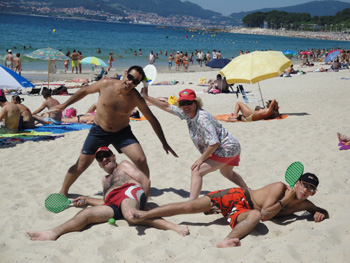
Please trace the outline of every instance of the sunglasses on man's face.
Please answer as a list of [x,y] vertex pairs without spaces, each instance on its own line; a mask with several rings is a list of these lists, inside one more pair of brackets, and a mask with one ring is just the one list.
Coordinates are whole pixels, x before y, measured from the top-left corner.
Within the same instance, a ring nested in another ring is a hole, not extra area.
[[96,155],[96,159],[98,162],[102,162],[104,158],[108,158],[112,156],[112,153],[110,152],[101,152],[103,153],[99,153]]
[[127,78],[130,82],[131,80],[133,84],[137,86],[141,81],[136,78],[132,75],[128,73],[127,76]]
[[307,183],[305,183],[301,181],[300,180],[300,184],[302,188],[305,188],[308,192],[313,193],[316,191],[316,188],[311,185]]
[[193,101],[183,100],[179,102],[179,106],[188,106],[193,104],[195,102]]

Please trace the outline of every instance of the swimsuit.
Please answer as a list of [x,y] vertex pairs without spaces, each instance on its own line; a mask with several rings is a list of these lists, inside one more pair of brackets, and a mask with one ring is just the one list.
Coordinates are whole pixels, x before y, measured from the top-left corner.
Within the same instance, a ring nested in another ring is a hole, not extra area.
[[107,132],[103,130],[100,126],[95,123],[93,123],[89,133],[87,137],[83,146],[82,153],[89,155],[95,154],[96,150],[100,147],[108,147],[111,143],[119,153],[122,153],[120,149],[135,143],[139,143],[133,133],[132,133],[130,125],[127,126],[121,130],[116,132]]
[[243,120],[246,122],[249,122],[254,121],[252,119],[254,111],[252,111],[251,115],[246,118],[243,116]]
[[12,134],[17,133],[17,130],[13,130],[9,128],[6,126],[4,126],[0,125],[0,134]]
[[144,209],[146,202],[146,197],[143,189],[138,185],[134,183],[125,183],[125,184],[119,187],[114,189],[106,196],[104,205],[106,205],[112,208],[114,212],[114,219],[123,219],[123,215],[121,211],[121,205],[123,200],[128,199],[132,199],[136,200],[139,204],[139,207],[141,210]]
[[77,60],[72,60],[72,67],[77,67],[78,65],[78,64]]
[[61,121],[58,121],[51,118],[44,118],[44,125],[60,125],[61,123]]
[[254,209],[253,203],[252,203],[248,189],[242,188],[232,188],[230,189],[220,190],[212,192],[206,195],[211,199],[211,209],[203,214],[207,214],[205,215],[212,214],[216,214],[220,213],[226,218],[232,229],[234,228],[237,222],[237,218],[241,213],[249,211]]
[[226,165],[233,166],[239,166],[240,158],[240,153],[232,157],[221,157],[215,154],[210,155],[208,159],[212,160],[216,162],[225,163]]
[[6,67],[12,69],[13,69],[13,65],[11,61],[6,61]]

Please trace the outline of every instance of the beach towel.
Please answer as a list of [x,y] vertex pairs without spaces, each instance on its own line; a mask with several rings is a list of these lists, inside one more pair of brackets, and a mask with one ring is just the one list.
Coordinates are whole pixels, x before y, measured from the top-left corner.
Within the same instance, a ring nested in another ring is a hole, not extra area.
[[142,121],[147,119],[143,116],[139,117],[141,118],[137,118],[129,117],[130,121]]
[[76,131],[81,130],[88,129],[92,128],[90,124],[84,124],[72,123],[70,124],[53,125],[41,126],[37,126],[36,128],[32,129],[25,130],[25,131],[29,131],[33,130],[37,132],[51,132],[54,134],[60,134],[68,132]]
[[65,135],[52,135],[52,132],[41,132],[29,131],[31,132],[26,132],[14,134],[0,134],[0,147],[3,146],[11,145],[13,143],[22,143],[28,141],[44,141],[53,140],[60,137],[62,137]]
[[[221,121],[232,122],[228,120],[230,116],[231,118],[232,114],[225,114],[223,115],[216,115],[215,118],[220,121]],[[265,121],[268,121],[277,119],[278,120],[284,119],[288,117],[288,115],[281,115],[281,117],[274,118],[274,119],[269,119]],[[246,122],[244,121],[237,121],[240,122]]]
[[339,150],[346,150],[350,149],[350,142],[347,142],[339,141],[338,146],[339,146]]

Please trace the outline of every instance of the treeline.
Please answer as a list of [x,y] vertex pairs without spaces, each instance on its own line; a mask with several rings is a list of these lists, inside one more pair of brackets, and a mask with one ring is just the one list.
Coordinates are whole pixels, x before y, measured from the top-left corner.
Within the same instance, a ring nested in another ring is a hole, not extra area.
[[252,13],[244,17],[242,21],[246,26],[251,27],[264,27],[264,22],[268,23],[268,27],[273,29],[284,28],[290,30],[295,30],[299,29],[306,30],[315,30],[338,31],[345,30],[349,28],[350,30],[350,8],[347,8],[337,13],[335,16],[317,16],[311,17],[311,15],[307,13],[290,13],[276,10],[264,13],[262,12],[258,12]]

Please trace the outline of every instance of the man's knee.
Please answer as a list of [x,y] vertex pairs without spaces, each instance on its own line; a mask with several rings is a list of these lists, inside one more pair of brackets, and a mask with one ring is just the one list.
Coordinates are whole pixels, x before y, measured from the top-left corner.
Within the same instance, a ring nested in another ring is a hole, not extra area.
[[261,219],[261,212],[257,210],[254,209],[250,211],[248,217],[249,218],[254,222],[258,223]]

